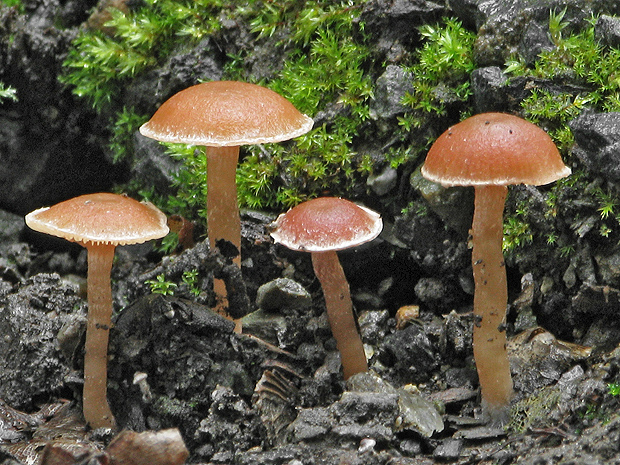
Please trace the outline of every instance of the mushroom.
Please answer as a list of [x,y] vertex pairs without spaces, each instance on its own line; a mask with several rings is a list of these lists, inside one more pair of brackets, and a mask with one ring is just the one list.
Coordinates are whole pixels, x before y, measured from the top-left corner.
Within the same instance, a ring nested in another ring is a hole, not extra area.
[[[220,238],[229,241],[240,251],[241,243],[241,232],[236,183],[236,169],[241,145],[258,144],[278,142],[298,137],[312,129],[313,120],[300,112],[287,100],[272,90],[255,84],[233,81],[214,81],[195,85],[179,92],[162,104],[149,121],[140,127],[140,134],[160,141],[205,146],[207,165],[207,216],[209,243],[212,249]],[[216,282],[214,286],[218,297],[225,301],[226,292],[222,284]],[[234,261],[239,265],[241,260],[239,255]],[[222,308],[218,307],[220,312],[226,313]]]
[[382,229],[382,220],[376,212],[344,199],[331,197],[323,197],[307,201],[296,206],[276,219],[271,235],[275,241],[293,250],[310,252],[314,271],[322,286],[329,323],[339,351],[345,380],[359,372],[367,371],[368,367],[363,345],[355,320],[348,282],[338,258],[337,251],[360,245],[370,241],[379,235]]
[[110,280],[111,269],[116,246],[141,243],[165,236],[168,232],[165,215],[150,203],[142,203],[122,195],[107,193],[97,193],[79,196],[52,206],[38,209],[25,216],[26,225],[34,230],[76,242],[87,249],[88,263],[87,291],[88,313],[85,347],[84,370],[83,411],[85,419],[92,428],[106,427],[115,429],[115,420],[107,401],[107,353],[112,311],[112,296]]
[[484,113],[470,117],[451,127],[440,136],[430,149],[421,171],[424,177],[445,186],[475,186],[474,215],[471,232],[473,248],[472,263],[475,284],[473,341],[474,357],[479,377],[484,411],[495,424],[505,422],[513,391],[513,387],[506,347],[505,325],[507,304],[507,282],[502,247],[504,205],[508,184],[544,185],[569,175],[571,170],[565,166],[555,145],[547,133],[535,125],[518,117],[501,113]]

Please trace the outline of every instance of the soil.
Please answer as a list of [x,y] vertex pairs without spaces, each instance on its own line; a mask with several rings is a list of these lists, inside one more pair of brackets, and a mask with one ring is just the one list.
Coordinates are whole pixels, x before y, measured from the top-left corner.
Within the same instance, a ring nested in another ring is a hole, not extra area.
[[[343,380],[339,358],[325,318],[321,290],[312,273],[308,255],[274,245],[268,235],[269,216],[244,214],[243,288],[232,274],[221,273],[229,261],[202,242],[173,256],[161,256],[148,246],[119,248],[113,274],[117,313],[111,334],[108,395],[120,428],[138,431],[178,428],[190,453],[189,463],[239,464],[324,463],[396,464],[469,463],[493,464],[620,463],[618,398],[609,387],[618,374],[618,354],[561,341],[540,326],[517,333],[511,330],[509,348],[516,395],[509,424],[502,427],[489,425],[482,416],[471,346],[471,306],[465,305],[442,314],[414,306],[395,312],[368,303],[382,303],[382,295],[369,292],[372,272],[358,272],[362,264],[376,269],[390,247],[383,237],[356,252],[340,254],[343,267],[357,284],[352,287],[371,372]],[[117,432],[87,429],[80,416],[82,342],[86,310],[83,298],[84,252],[79,249],[41,253],[33,246],[20,241],[3,248],[3,259],[18,265],[3,268],[2,290],[4,348],[14,362],[1,374],[5,403],[0,404],[3,463],[37,464],[44,444],[73,442],[100,451]],[[244,292],[252,311],[244,320],[243,333],[235,333],[233,323],[210,310],[214,297],[209,285],[214,274]],[[144,282],[161,274],[177,285],[173,295],[154,294]],[[180,279],[186,267],[199,270],[200,278],[190,287]],[[528,305],[526,291],[512,305]],[[139,373],[147,374],[141,382],[134,381]]]

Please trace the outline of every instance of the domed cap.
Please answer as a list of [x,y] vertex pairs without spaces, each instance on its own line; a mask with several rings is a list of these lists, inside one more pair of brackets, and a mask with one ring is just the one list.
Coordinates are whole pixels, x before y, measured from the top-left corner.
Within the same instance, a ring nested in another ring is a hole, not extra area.
[[543,185],[569,175],[571,171],[563,162],[555,145],[547,133],[537,126],[519,117],[501,113],[484,113],[470,117],[451,127],[438,138],[430,149],[421,171],[423,176],[428,179],[446,186],[501,185],[520,184]]
[[142,243],[147,241],[165,236],[169,231],[166,221],[166,216],[152,204],[139,202],[126,196],[108,193],[96,193],[79,196],[59,203],[51,207],[40,208],[26,215],[25,220],[27,225],[34,230],[76,242],[83,243],[121,245]]
[[141,126],[140,131],[142,135],[164,142],[170,142],[209,146],[236,146],[283,141],[297,137],[307,132],[312,128],[313,120],[300,112],[286,99],[272,90],[255,84],[233,81],[213,81],[195,85],[179,92],[163,103],[148,122]]
[[344,249],[362,244],[371,240],[378,236],[382,229],[382,221],[379,214],[371,210],[344,199],[331,197],[321,197],[300,204],[278,217],[274,224],[275,228],[271,235],[275,241],[291,249],[310,252],[318,252]]

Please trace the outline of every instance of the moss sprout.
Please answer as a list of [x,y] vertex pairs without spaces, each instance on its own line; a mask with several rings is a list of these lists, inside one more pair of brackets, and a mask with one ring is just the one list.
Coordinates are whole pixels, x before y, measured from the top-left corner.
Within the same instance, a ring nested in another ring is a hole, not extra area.
[[5,85],[4,83],[0,82],[0,103],[6,100],[16,101],[18,100],[17,95],[17,90],[14,88],[10,86]]
[[[112,10],[112,20],[105,24],[114,34],[88,29],[76,38],[64,64],[65,72],[60,79],[77,95],[86,98],[97,111],[115,114],[110,124],[113,135],[111,148],[116,161],[130,156],[132,150],[129,135],[141,117],[122,107],[122,88],[129,80],[158,65],[175,50],[189,48],[201,38],[218,36],[225,18],[243,22],[259,41],[273,37],[286,37],[281,45],[286,56],[281,68],[270,78],[259,82],[284,96],[303,112],[312,115],[329,108],[339,109],[300,141],[282,147],[267,145],[247,149],[238,171],[240,204],[248,207],[283,209],[329,189],[335,195],[345,195],[372,168],[366,159],[364,164],[352,148],[354,138],[369,116],[368,102],[372,94],[372,82],[367,70],[368,50],[364,43],[363,25],[357,22],[363,0],[346,0],[338,2],[311,0],[300,2],[285,0],[266,2],[254,0],[238,7],[216,0],[183,1],[179,0],[145,0],[145,5],[133,11]],[[185,168],[178,176],[176,184],[181,192],[172,203],[189,202],[183,209],[196,211],[192,201],[204,187],[200,181],[206,170],[184,147],[168,148],[169,153],[182,159]],[[241,50],[227,56],[224,79],[257,81],[246,67],[249,50]]]
[[[416,91],[408,94],[402,101],[413,110],[400,120],[400,124],[407,130],[420,127],[431,118],[446,115],[448,107],[456,103],[466,104],[471,97],[470,76],[475,67],[473,48],[476,34],[465,28],[459,20],[448,18],[441,23],[434,25],[423,25],[418,29],[424,42],[414,61],[407,69],[413,74],[413,85]],[[463,107],[469,108],[468,104]]]

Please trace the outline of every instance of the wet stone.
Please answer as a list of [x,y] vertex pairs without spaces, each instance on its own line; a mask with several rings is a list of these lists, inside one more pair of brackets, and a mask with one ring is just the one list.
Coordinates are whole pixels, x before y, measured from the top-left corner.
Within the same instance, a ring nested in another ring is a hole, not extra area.
[[442,442],[433,452],[433,457],[439,460],[446,461],[457,460],[460,456],[461,452],[463,449],[463,441],[456,439],[449,439]]
[[374,119],[388,119],[404,113],[409,109],[400,102],[407,93],[415,90],[411,84],[412,78],[411,73],[406,72],[403,68],[395,65],[388,65],[382,75],[377,79],[374,99],[370,103],[370,116]]
[[620,113],[616,112],[608,113],[589,113],[579,117],[568,124],[575,138],[576,146],[572,151],[586,166],[591,171],[610,181],[620,180]]
[[326,408],[318,408],[301,409],[298,415],[294,422],[288,427],[292,433],[295,442],[317,439],[321,438],[329,432],[331,427],[334,423],[334,418],[332,413]]
[[260,286],[257,292],[256,301],[257,306],[261,309],[272,312],[276,312],[284,315],[293,314],[298,312],[307,310],[312,304],[311,296],[301,284],[289,278],[279,278]]
[[342,437],[358,439],[372,438],[378,441],[388,441],[394,438],[394,432],[390,425],[394,425],[398,412],[398,395],[372,392],[352,392],[348,391],[343,393],[341,399],[331,406],[331,410],[338,421],[338,425],[333,428],[333,432]]
[[607,15],[601,15],[597,20],[595,27],[595,37],[603,43],[610,47],[620,47],[620,19],[616,17]]
[[72,360],[66,359],[56,343],[56,336],[62,326],[75,317],[76,309],[84,310],[83,301],[78,297],[76,287],[66,283],[56,274],[38,274],[29,279],[14,293],[8,293],[0,298],[0,355],[0,397],[14,408],[32,408],[31,403],[37,395],[58,390],[64,385],[64,377],[72,370]]

